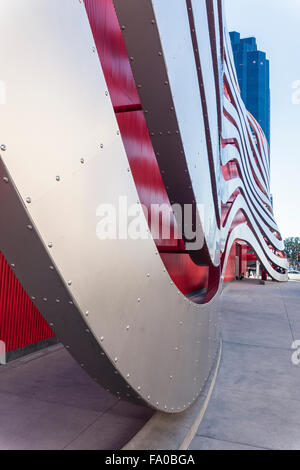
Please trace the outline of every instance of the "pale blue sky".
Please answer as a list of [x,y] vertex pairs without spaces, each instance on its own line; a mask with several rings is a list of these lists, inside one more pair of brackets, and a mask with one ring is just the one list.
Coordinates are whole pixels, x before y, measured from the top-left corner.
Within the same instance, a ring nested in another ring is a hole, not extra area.
[[300,91],[295,97],[299,104],[292,104],[292,98],[295,91],[292,87],[294,82],[298,81],[298,89],[300,89],[300,0],[225,0],[225,6],[228,28],[240,32],[242,37],[253,36],[257,38],[258,48],[267,52],[271,68],[271,163],[272,167],[271,180],[271,187],[274,199],[274,210],[276,219],[283,237],[300,236]]

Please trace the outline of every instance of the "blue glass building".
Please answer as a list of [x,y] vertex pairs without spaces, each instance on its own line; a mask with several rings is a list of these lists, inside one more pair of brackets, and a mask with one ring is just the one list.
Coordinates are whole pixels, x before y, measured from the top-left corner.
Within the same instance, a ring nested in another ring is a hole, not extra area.
[[233,51],[235,64],[242,98],[248,111],[252,114],[259,123],[263,130],[270,145],[270,66],[269,61],[266,57],[266,53],[258,50],[257,47],[256,38],[252,37],[241,39],[239,32],[231,32],[230,35]]

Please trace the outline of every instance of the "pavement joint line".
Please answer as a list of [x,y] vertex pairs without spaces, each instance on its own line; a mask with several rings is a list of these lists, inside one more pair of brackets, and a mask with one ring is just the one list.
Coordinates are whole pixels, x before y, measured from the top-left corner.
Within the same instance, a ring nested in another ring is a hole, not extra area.
[[[300,402],[300,399],[283,396],[281,396],[275,395],[267,391],[267,392],[262,393],[254,391],[255,392],[251,392],[251,396],[261,397],[265,397],[267,396],[270,398],[274,398],[283,399],[286,401],[292,401],[298,403]],[[222,386],[218,385],[220,391],[235,392],[239,394],[249,393],[245,390],[236,388],[235,386],[230,387]]]
[[24,401],[28,400],[37,402],[50,404],[53,405],[62,406],[66,408],[74,409],[79,410],[85,410],[90,411],[95,413],[99,414],[98,418],[101,414],[106,414],[107,410],[103,411],[91,410],[81,407],[78,406],[65,403],[58,402],[56,401],[44,400],[32,395],[31,396],[27,396],[9,391],[5,391],[0,389],[0,395],[6,395],[13,396],[17,398],[23,399]]
[[248,347],[258,348],[262,348],[266,349],[284,351],[291,351],[291,349],[290,347],[282,348],[284,347],[279,347],[264,345],[255,344],[247,343],[243,343],[232,341],[230,341],[222,339],[223,344],[230,344]]
[[[88,425],[82,430],[79,433],[75,438],[71,439],[72,440],[61,449],[64,450],[74,442],[94,424],[102,417],[107,413],[105,412],[100,412],[98,416],[94,419],[93,419],[89,425]],[[111,406],[110,409],[112,408]]]
[[204,438],[216,441],[233,444],[242,445],[250,447],[254,447],[261,450],[273,450],[272,448],[264,447],[255,444],[251,444],[243,442],[233,441],[225,439],[224,438],[220,439],[217,437],[212,437],[208,435],[205,435],[199,434],[197,432],[196,436],[202,438]]
[[295,338],[291,322],[288,311],[285,301],[284,296],[282,293],[282,290],[280,285],[279,287],[281,295],[282,302],[285,310],[286,315],[289,325],[291,333],[293,343],[295,340]]
[[[55,350],[52,351],[50,346],[49,350],[45,351],[36,351],[28,355],[9,362],[6,364],[1,366],[0,369],[0,373],[4,373],[9,370],[18,368],[25,365],[43,358],[48,355],[52,355],[64,349],[63,345],[62,344],[60,348],[57,348],[57,345],[54,345]],[[29,358],[29,356],[37,356],[35,357]]]

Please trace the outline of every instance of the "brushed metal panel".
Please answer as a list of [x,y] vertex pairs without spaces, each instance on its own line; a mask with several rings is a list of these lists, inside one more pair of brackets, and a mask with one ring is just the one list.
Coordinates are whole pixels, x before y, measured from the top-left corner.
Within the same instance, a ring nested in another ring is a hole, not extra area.
[[[120,194],[127,196],[129,205],[139,200],[132,176],[98,57],[94,51],[94,43],[84,5],[77,1],[61,2],[57,0],[11,0],[0,3],[0,35],[6,39],[0,43],[4,79],[8,87],[9,98],[0,119],[2,138],[8,149],[1,155],[5,165],[1,169],[1,199],[4,195],[9,204],[1,209],[0,216],[7,219],[7,227],[0,232],[8,259],[16,258],[16,273],[42,313],[77,360],[95,379],[120,396],[136,399],[137,394],[154,407],[169,412],[181,411],[195,400],[207,379],[219,346],[218,317],[218,297],[203,307],[192,303],[176,289],[164,267],[153,240],[98,240],[97,235],[97,208],[102,202],[117,205]],[[144,230],[149,229],[144,218]]]

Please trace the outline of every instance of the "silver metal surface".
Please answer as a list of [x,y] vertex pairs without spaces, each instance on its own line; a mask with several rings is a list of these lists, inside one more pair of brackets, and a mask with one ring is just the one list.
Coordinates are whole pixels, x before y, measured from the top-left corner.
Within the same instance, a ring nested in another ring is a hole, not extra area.
[[[143,400],[156,409],[171,413],[186,409],[199,395],[209,375],[219,348],[219,290],[210,302],[204,305],[195,304],[180,292],[169,275],[152,239],[100,240],[97,234],[100,204],[118,205],[120,196],[128,197],[128,206],[140,202],[94,42],[84,3],[77,0],[0,0],[0,40],[1,78],[7,85],[7,105],[1,106],[0,125],[2,139],[0,177],[0,220],[5,220],[0,229],[0,247],[28,294],[78,363],[97,381],[120,397]],[[223,72],[222,31],[217,3],[192,1],[176,0],[115,0],[116,9],[143,107],[151,139],[170,199],[182,203],[203,204],[204,214],[198,213],[197,225],[201,241],[200,248],[207,247],[207,264],[217,269],[220,263],[220,248],[226,261],[237,238],[251,245],[271,276],[281,282],[287,278],[273,268],[286,267],[286,260],[275,252],[282,250],[282,240],[276,239],[277,226],[269,207],[269,159],[264,136],[262,149],[252,150],[250,123],[260,133],[258,126],[248,115],[238,94],[235,74],[225,68],[224,73],[236,102],[234,106],[221,96]],[[226,182],[220,168],[231,160],[233,155],[240,167],[240,177]],[[219,220],[221,202],[226,203],[237,188],[243,191],[235,199],[226,223],[222,227]],[[246,214],[248,222],[232,227],[235,216],[241,210]],[[228,144],[221,154],[221,137],[239,142],[239,150]],[[225,53],[229,64],[233,57],[225,34]],[[141,231],[148,232],[147,219],[141,218]],[[237,121],[236,125],[223,114],[223,107]],[[256,157],[261,164],[262,172],[254,164]]]
[[[119,194],[128,196],[128,204],[137,202],[138,196],[132,176],[128,171],[128,162],[101,68],[98,57],[91,52],[94,44],[84,5],[78,1],[38,0],[1,0],[0,5],[0,35],[6,39],[0,43],[3,70],[2,77],[7,84],[9,99],[1,114],[0,127],[8,149],[2,157],[5,164],[1,170],[1,177],[7,177],[15,184],[1,186],[1,199],[9,202],[1,208],[1,219],[7,218],[7,230],[1,229],[1,248],[10,262],[15,259],[17,274],[30,296],[35,297],[37,306],[76,359],[94,378],[116,393],[125,395],[126,384],[153,407],[169,412],[180,411],[195,400],[207,378],[219,345],[217,318],[217,298],[205,306],[194,305],[178,292],[159,257],[153,240],[98,240],[97,235],[97,209],[100,203],[118,204]],[[29,224],[33,227],[32,231],[25,229]],[[60,174],[60,182],[55,181]]]

